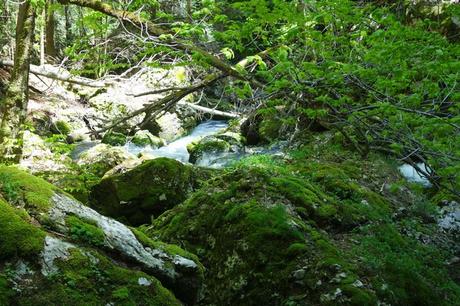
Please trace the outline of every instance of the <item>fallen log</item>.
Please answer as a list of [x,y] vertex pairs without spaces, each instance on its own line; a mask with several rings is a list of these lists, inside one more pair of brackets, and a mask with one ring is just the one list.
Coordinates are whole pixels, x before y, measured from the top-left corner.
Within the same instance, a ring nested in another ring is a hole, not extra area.
[[[102,81],[98,81],[75,76],[63,69],[57,67],[51,66],[42,66],[30,65],[30,73],[40,76],[46,77],[51,79],[83,86],[97,88],[101,88],[109,85],[112,83]],[[13,67],[15,62],[8,60],[0,60],[0,66]]]
[[187,102],[179,102],[178,105],[186,105],[186,106],[198,111],[201,112],[213,115],[231,119],[239,118],[240,114],[231,113],[217,110],[215,109],[205,107],[195,104]]

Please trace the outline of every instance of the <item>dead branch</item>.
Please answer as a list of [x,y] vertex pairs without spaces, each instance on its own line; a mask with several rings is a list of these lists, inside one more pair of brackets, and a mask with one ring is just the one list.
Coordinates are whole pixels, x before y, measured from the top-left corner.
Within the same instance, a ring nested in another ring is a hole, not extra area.
[[205,80],[195,85],[188,87],[182,89],[174,92],[140,109],[135,111],[128,115],[114,122],[108,126],[96,131],[97,135],[111,129],[116,126],[133,118],[141,114],[145,113],[146,115],[143,121],[140,125],[141,127],[151,120],[157,117],[159,113],[165,112],[172,108],[175,104],[188,95],[213,84],[219,80],[227,76],[228,75],[222,74],[213,74],[208,76]]
[[[36,75],[41,76],[60,81],[74,84],[88,87],[99,88],[105,87],[111,84],[103,81],[97,81],[76,76],[70,74],[68,71],[54,67],[30,65],[30,73]],[[0,66],[14,67],[14,62],[9,60],[0,60]],[[56,68],[52,70],[52,68]]]

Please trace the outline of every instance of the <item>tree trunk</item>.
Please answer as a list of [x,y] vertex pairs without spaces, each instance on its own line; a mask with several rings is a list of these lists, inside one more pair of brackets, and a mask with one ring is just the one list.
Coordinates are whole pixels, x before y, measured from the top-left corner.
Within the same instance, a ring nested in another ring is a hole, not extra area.
[[[45,42],[46,38],[45,29],[45,24],[44,21],[40,28],[40,66],[41,66],[45,65],[46,61],[45,60]],[[42,20],[45,21],[46,19],[46,11],[44,8],[42,11]]]
[[193,15],[192,8],[192,0],[185,0],[187,1],[186,8],[187,19],[189,23],[192,23],[193,21],[192,13]]
[[71,45],[73,38],[71,21],[71,17],[70,8],[67,6],[64,7],[65,19],[65,31],[66,35],[65,37],[66,41],[66,45],[69,46]]
[[48,0],[46,4],[45,11],[45,35],[46,39],[45,48],[45,53],[47,57],[53,59],[57,56],[57,52],[55,46],[55,22],[53,5],[54,1],[52,0]]
[[19,162],[22,155],[23,127],[27,113],[29,72],[30,60],[33,42],[36,12],[34,7],[28,0],[20,4],[17,22],[16,35],[16,39],[15,62],[10,81],[4,98],[0,103],[0,161],[5,162]]

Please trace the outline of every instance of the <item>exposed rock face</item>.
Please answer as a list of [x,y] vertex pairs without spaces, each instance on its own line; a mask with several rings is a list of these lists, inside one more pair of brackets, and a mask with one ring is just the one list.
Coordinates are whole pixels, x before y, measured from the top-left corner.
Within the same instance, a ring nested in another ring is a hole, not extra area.
[[[48,214],[48,218],[56,229],[64,233],[69,230],[66,221],[67,216],[76,216],[85,222],[93,223],[104,233],[104,239],[103,246],[113,251],[118,253],[123,257],[144,266],[146,271],[150,271],[161,280],[165,281],[168,286],[172,286],[179,297],[184,298],[189,301],[193,300],[196,293],[200,286],[198,279],[200,271],[198,264],[191,260],[176,254],[168,254],[165,250],[159,249],[151,249],[142,245],[131,230],[126,226],[119,222],[101,215],[92,209],[83,205],[69,197],[61,194],[54,194],[51,199],[52,207]],[[63,245],[63,249],[69,248],[70,246]],[[187,287],[182,286],[187,283]]]
[[191,167],[174,160],[166,158],[160,158],[152,160],[146,161],[142,164],[127,172],[104,178],[99,184],[93,187],[91,194],[91,202],[94,208],[100,212],[113,217],[125,219],[134,225],[138,225],[146,223],[150,221],[152,215],[156,216],[178,204],[185,200],[187,196],[193,189],[195,182],[195,178]]
[[457,241],[460,241],[460,204],[454,200],[450,202],[446,203],[446,205],[440,209],[440,216],[438,220],[438,224],[440,228],[455,237]]
[[[157,94],[135,97],[136,94],[148,92],[157,89],[179,86],[183,86],[187,84],[187,73],[183,67],[178,67],[173,69],[167,70],[151,68],[142,70],[130,79],[125,81],[118,82],[113,86],[108,88],[103,92],[98,92],[89,94],[88,105],[94,112],[94,117],[104,119],[100,122],[112,122],[121,118],[132,112],[137,110],[154,101],[162,98],[165,94]],[[168,113],[163,117],[159,119],[159,126],[154,122],[149,123],[146,127],[151,133],[167,140],[171,140],[182,135],[186,132],[186,120],[181,111],[172,111],[172,113]],[[125,133],[128,131],[134,131],[143,118],[143,116],[138,116],[114,127],[114,132]],[[191,98],[189,96],[183,99],[186,100]],[[160,129],[163,129],[159,135]]]
[[74,249],[78,247],[76,246],[57,238],[50,236],[46,236],[44,246],[41,256],[42,256],[42,268],[41,273],[45,276],[49,276],[58,273],[59,269],[54,261],[59,259],[64,260],[70,257],[70,249]]
[[182,121],[176,113],[172,113],[168,112],[158,119],[157,121],[161,129],[158,136],[170,142],[184,135],[187,132],[183,125]]
[[[35,261],[40,253],[41,262],[35,262],[33,266],[41,265],[41,275],[32,286],[23,286],[26,293],[22,298],[26,301],[28,295],[42,286],[46,286],[39,295],[53,303],[67,286],[72,294],[82,294],[86,297],[75,305],[104,305],[109,302],[110,296],[83,292],[88,288],[81,288],[84,284],[63,283],[58,286],[51,287],[47,282],[53,282],[54,277],[48,280],[48,276],[75,277],[82,279],[93,277],[86,267],[92,272],[95,266],[115,284],[126,282],[132,277],[132,290],[138,291],[141,286],[150,300],[142,303],[142,294],[136,296],[134,303],[138,305],[179,305],[173,296],[152,275],[160,279],[163,285],[171,289],[184,303],[193,304],[198,295],[202,280],[202,267],[195,256],[176,247],[152,240],[140,233],[83,205],[51,185],[37,178],[11,167],[0,167],[0,207],[2,211],[0,218],[0,259],[13,261],[18,257]],[[108,251],[129,266],[133,265],[145,272],[136,272],[118,267],[105,256],[100,254],[98,250]],[[0,262],[0,288],[3,268],[3,262]],[[6,182],[14,182],[9,189],[4,189]],[[46,230],[38,228],[37,221],[46,226]],[[90,286],[98,286],[98,280],[92,280]],[[3,201],[3,196],[10,200],[11,206]],[[165,303],[159,303],[155,297],[165,299]],[[17,209],[12,206],[20,204],[24,209]],[[103,283],[102,287],[113,286]],[[56,232],[63,235],[56,238]],[[120,277],[119,273],[124,273],[125,277]]]

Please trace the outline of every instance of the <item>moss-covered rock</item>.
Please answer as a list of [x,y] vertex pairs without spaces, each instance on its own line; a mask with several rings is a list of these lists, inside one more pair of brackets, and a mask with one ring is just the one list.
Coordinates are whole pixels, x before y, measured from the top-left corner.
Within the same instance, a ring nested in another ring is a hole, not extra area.
[[252,115],[241,124],[241,133],[246,139],[248,145],[255,145],[272,142],[280,138],[284,138],[280,133],[283,126],[281,119],[271,114],[270,115],[266,114],[262,115],[262,114],[257,113]]
[[104,178],[100,183],[93,187],[91,194],[91,205],[97,210],[107,215],[125,220],[134,225],[139,225],[149,222],[152,216],[156,216],[178,204],[185,200],[188,194],[192,191],[195,184],[196,177],[192,168],[172,159],[164,158],[153,159],[146,162],[127,172]]
[[190,163],[197,163],[204,157],[208,154],[216,155],[220,154],[231,153],[236,153],[240,151],[243,146],[244,138],[240,134],[231,132],[227,132],[219,134],[205,137],[199,140],[188,145],[187,149],[190,155],[189,160]]
[[6,276],[2,274],[0,274],[0,305],[11,305],[12,303],[11,299],[15,294],[15,293],[11,287],[8,280]]
[[97,223],[92,220],[86,220],[73,215],[66,217],[66,224],[68,227],[70,236],[75,240],[82,241],[95,246],[103,246],[105,237],[104,231],[98,227]]
[[161,147],[165,145],[165,141],[158,137],[153,135],[149,131],[145,130],[141,130],[141,131],[136,132],[136,134],[132,137],[131,142],[136,145],[139,146],[151,146],[157,148]]
[[[173,291],[181,301],[192,305],[197,298],[203,275],[203,268],[195,256],[183,250],[179,247],[156,241],[130,229],[121,223],[101,215],[42,180],[12,167],[0,166],[0,253],[0,276],[3,277],[3,268],[19,260],[27,260],[31,262],[30,268],[20,268],[15,275],[8,273],[6,280],[0,277],[0,293],[5,294],[2,298],[10,300],[7,288],[14,288],[22,294],[11,298],[12,303],[19,305],[31,305],[34,300],[34,305],[104,305],[112,301],[125,305],[174,305],[179,304],[172,294],[164,288],[153,276],[159,279],[163,285]],[[67,274],[68,262],[72,263],[75,253],[80,260],[72,268],[71,274]],[[113,259],[125,266],[134,265],[143,272],[117,267]],[[100,250],[115,257],[109,258],[105,255],[98,255]],[[91,278],[86,279],[86,272],[91,273]],[[135,275],[131,282],[128,275]],[[123,273],[121,278],[114,272]],[[89,288],[95,285],[100,289]],[[121,286],[112,286],[118,282]],[[58,264],[61,259],[65,264]],[[73,298],[78,302],[72,303]],[[12,271],[7,267],[5,271]]]
[[[12,207],[8,204],[0,197],[0,260],[17,257],[27,258],[38,255],[42,249],[44,244],[45,232],[36,226],[30,224],[31,219],[26,211]],[[0,293],[1,291],[1,283],[0,285]]]
[[[242,169],[211,181],[205,188],[194,194],[190,199],[156,219],[151,227],[144,227],[144,231],[153,236],[158,236],[168,241],[185,243],[186,248],[198,254],[206,268],[205,280],[206,288],[201,305],[254,305],[258,304],[281,305],[289,302],[298,290],[308,295],[298,299],[301,306],[307,301],[314,304],[319,302],[321,294],[332,288],[328,285],[317,289],[315,283],[306,285],[307,279],[317,272],[316,267],[323,255],[319,249],[322,241],[335,251],[334,247],[327,242],[327,238],[317,232],[295,212],[295,206],[283,190],[276,190],[277,182],[273,181],[272,173],[257,169],[246,170]],[[311,200],[304,200],[312,206],[323,206],[322,191],[313,188],[310,193]],[[319,278],[324,281],[336,275],[320,271],[325,275]],[[295,277],[297,271],[303,269],[302,276]],[[358,276],[350,274],[354,282]]]
[[51,126],[51,132],[54,134],[59,134],[67,136],[68,135],[72,132],[72,128],[68,122],[61,120],[56,120]]
[[[154,306],[173,305],[182,305],[169,290],[162,286],[159,280],[145,273],[118,266],[107,257],[96,251],[76,247],[72,247],[53,260],[56,268],[52,274],[44,276],[34,264],[26,266],[23,262],[21,265],[26,267],[19,270],[20,265],[7,265],[9,277],[0,274],[0,299],[1,305],[35,305],[39,306],[52,305],[74,305],[78,306],[115,304],[120,305],[150,305]],[[12,290],[13,284],[17,290]]]
[[107,144],[113,146],[122,146],[126,144],[127,142],[127,136],[121,133],[115,132],[111,131],[113,132],[108,132],[104,135],[102,139],[102,143]]
[[401,182],[397,168],[380,156],[374,155],[365,158],[336,144],[325,134],[281,160],[262,156],[253,156],[236,164],[236,169],[210,181],[187,200],[154,220],[152,225],[141,228],[146,234],[170,243],[180,243],[188,250],[198,255],[205,268],[205,288],[200,305],[375,305],[382,303],[397,305],[455,305],[460,295],[460,287],[450,278],[445,266],[445,261],[455,254],[448,248],[433,241],[441,238],[435,224],[426,224],[415,209],[421,198],[406,187],[392,188],[386,187]]
[[93,147],[80,155],[77,161],[78,164],[84,167],[86,171],[91,173],[99,177],[103,177],[105,173],[118,165],[128,161],[133,161],[133,162],[137,160],[136,156],[127,152],[121,148],[114,147],[104,144],[100,144]]
[[0,165],[0,195],[12,205],[24,207],[28,212],[34,216],[37,216],[47,211],[51,206],[51,198],[58,189],[54,186],[39,178],[29,174],[15,167]]

